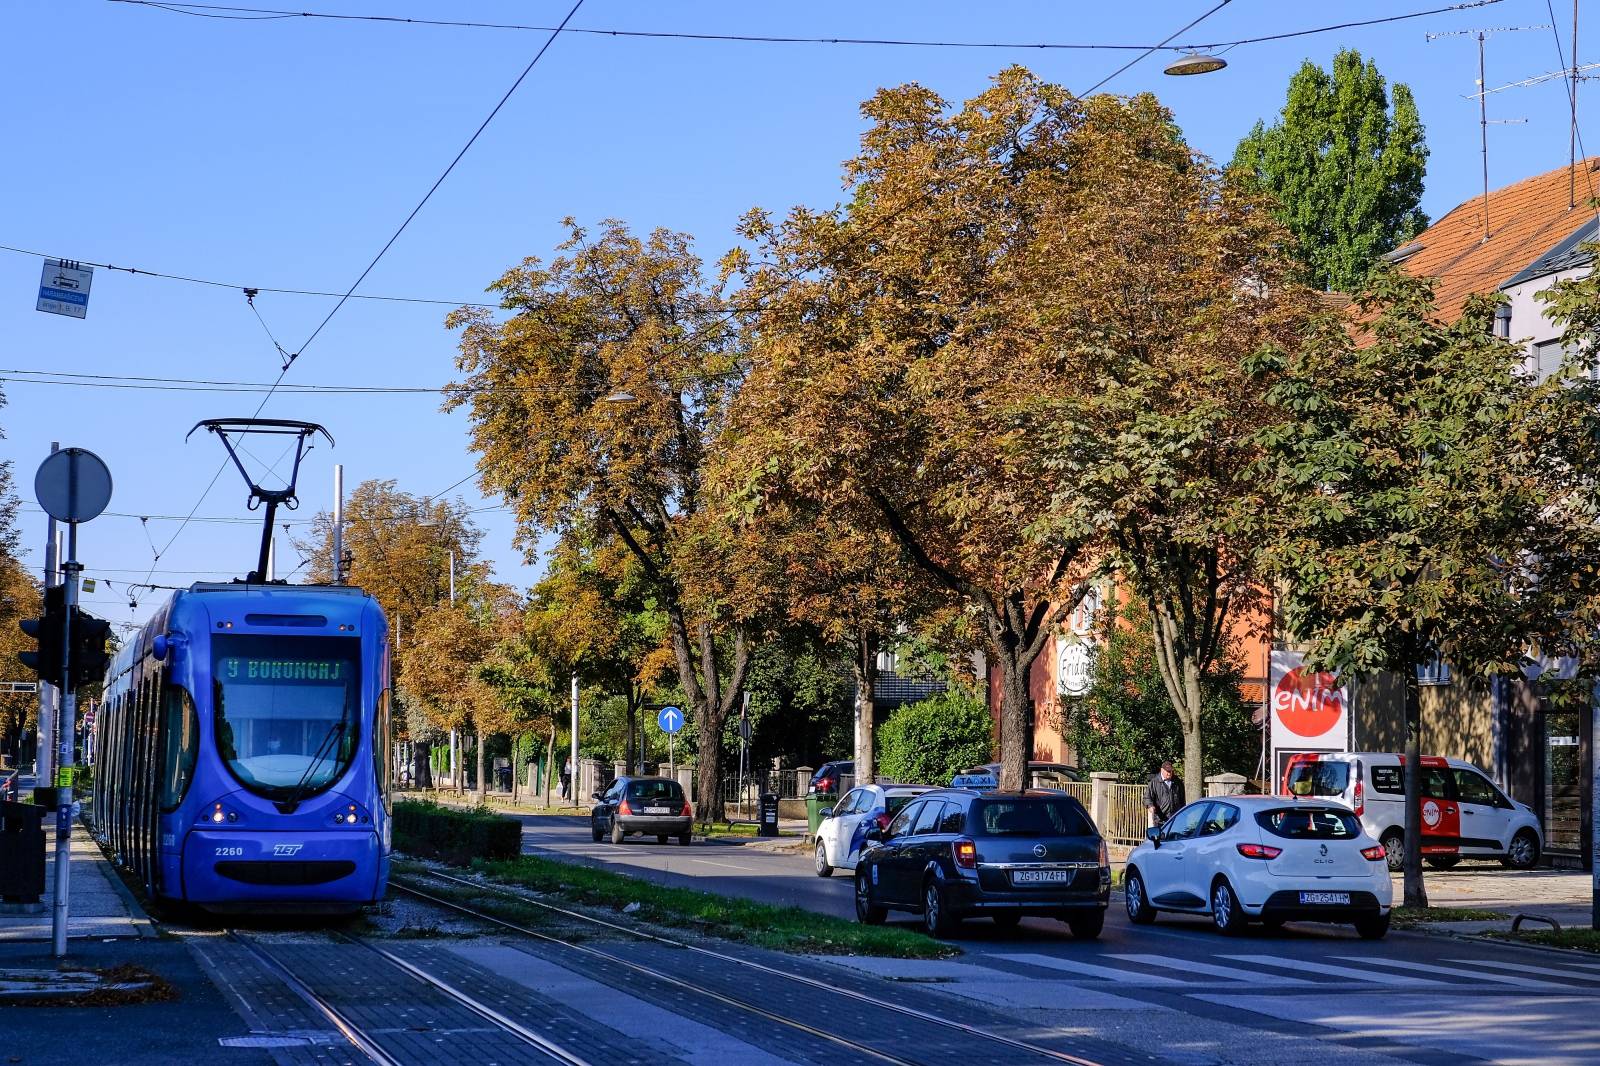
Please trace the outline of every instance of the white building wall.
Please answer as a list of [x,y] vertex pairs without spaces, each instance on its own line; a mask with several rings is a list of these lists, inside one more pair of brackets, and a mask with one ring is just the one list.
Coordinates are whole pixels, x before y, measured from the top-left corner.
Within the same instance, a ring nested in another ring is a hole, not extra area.
[[1585,266],[1536,278],[1502,290],[1510,299],[1511,318],[1509,329],[1509,337],[1523,346],[1527,354],[1526,368],[1542,380],[1552,373],[1560,361],[1560,345],[1551,343],[1559,339],[1563,328],[1547,316],[1547,304],[1536,295],[1550,288],[1558,281],[1580,278],[1588,274],[1590,268]]

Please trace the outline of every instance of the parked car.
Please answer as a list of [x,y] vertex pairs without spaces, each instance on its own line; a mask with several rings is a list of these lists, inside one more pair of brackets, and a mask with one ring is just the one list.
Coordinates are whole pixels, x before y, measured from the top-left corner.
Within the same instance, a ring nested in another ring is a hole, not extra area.
[[[1478,767],[1462,760],[1425,756],[1420,760],[1423,780],[1421,843],[1424,860],[1438,869],[1452,868],[1463,858],[1497,858],[1507,867],[1526,869],[1536,866],[1542,852],[1542,830],[1535,810],[1506,796]],[[1361,821],[1365,831],[1385,845],[1391,870],[1399,870],[1403,862],[1404,828],[1403,756],[1390,753],[1295,754],[1288,763],[1282,785],[1283,794],[1335,800],[1350,808]]]
[[1092,940],[1101,933],[1109,897],[1110,873],[1105,843],[1080,802],[1058,792],[1031,790],[1019,794],[947,788],[916,797],[896,814],[886,829],[868,828],[868,844],[858,863],[854,880],[856,914],[862,923],[881,924],[890,908],[920,914],[925,929],[937,938],[952,935],[963,918],[986,915],[1002,927],[1015,927],[1025,915],[1050,916],[1066,922],[1076,937]]
[[605,791],[593,793],[598,804],[591,809],[591,836],[596,843],[608,836],[612,844],[622,844],[627,835],[655,835],[658,843],[664,844],[674,836],[680,845],[691,844],[692,810],[679,783],[668,777],[618,777]]
[[863,785],[852,789],[833,806],[821,809],[823,819],[818,828],[814,852],[816,873],[822,877],[831,876],[835,869],[853,870],[856,866],[870,828],[885,829],[894,815],[912,799],[930,790],[930,786]]
[[1235,796],[1197,801],[1182,808],[1161,827],[1147,830],[1147,840],[1131,852],[1126,867],[1124,890],[1128,918],[1137,925],[1153,922],[1160,910],[1209,915],[1217,929],[1227,935],[1240,935],[1254,918],[1274,928],[1289,920],[1351,923],[1365,939],[1383,938],[1389,928],[1393,889],[1383,846],[1366,833],[1354,813],[1335,803],[1270,796]]
[[837,760],[825,763],[815,771],[809,783],[808,792],[823,795],[836,795],[839,791],[841,776],[854,776],[855,768],[853,760]]
[[[1030,788],[1039,789],[1059,788],[1062,783],[1083,781],[1083,777],[1076,767],[1058,763],[1039,761],[1032,761],[1028,764]],[[979,789],[997,789],[1002,763],[995,762],[970,769],[954,775],[950,786]]]

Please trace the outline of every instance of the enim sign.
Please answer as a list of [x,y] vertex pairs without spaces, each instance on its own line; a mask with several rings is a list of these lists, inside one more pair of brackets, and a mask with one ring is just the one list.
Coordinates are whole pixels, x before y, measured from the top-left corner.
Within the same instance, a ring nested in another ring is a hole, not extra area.
[[1335,675],[1329,672],[1315,672],[1302,666],[1292,669],[1280,679],[1273,692],[1273,711],[1282,725],[1296,735],[1307,738],[1322,737],[1336,726],[1343,711],[1343,694]]

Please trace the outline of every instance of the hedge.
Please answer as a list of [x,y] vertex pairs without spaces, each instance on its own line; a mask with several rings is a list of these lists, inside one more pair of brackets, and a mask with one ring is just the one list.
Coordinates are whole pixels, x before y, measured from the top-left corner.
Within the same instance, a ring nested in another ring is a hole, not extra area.
[[993,749],[993,719],[984,703],[965,692],[954,689],[893,711],[878,732],[878,772],[894,781],[946,786],[954,774],[990,761]]
[[436,858],[453,865],[468,866],[475,859],[492,860],[513,859],[521,853],[521,821],[499,815],[486,808],[463,809],[444,806],[431,801],[399,800],[393,806],[393,845],[398,850],[414,856]]

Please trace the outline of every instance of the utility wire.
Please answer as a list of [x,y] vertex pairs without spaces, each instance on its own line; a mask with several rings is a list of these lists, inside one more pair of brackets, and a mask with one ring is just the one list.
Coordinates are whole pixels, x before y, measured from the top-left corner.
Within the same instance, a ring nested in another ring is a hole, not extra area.
[[[1081,95],[1087,97],[1103,86],[1169,43],[1174,38],[1180,34],[1186,32],[1213,15],[1227,5],[1232,0],[1221,0],[1218,4],[1156,45],[1150,46],[1144,51],[1102,79]],[[1236,44],[1244,42],[1226,42],[1230,44]]]
[[[1140,44],[1019,41],[1008,42],[846,37],[824,37],[630,30],[581,27],[559,27],[461,20],[425,19],[380,15],[362,15],[195,3],[170,3],[157,0],[108,0],[108,2],[162,10],[167,12],[213,18],[258,21],[297,18],[369,23],[508,31],[552,32],[606,37],[770,44],[791,44],[987,50],[1125,51],[1150,52],[1164,48],[1171,50],[1208,50],[1284,40],[1490,6],[1502,0],[1475,0],[1427,10],[1227,41],[1171,44],[1171,37],[1154,46]],[[1176,32],[1181,33],[1193,28],[1193,23]]]
[[[263,397],[252,418],[258,417],[292,365],[317,338],[401,236],[543,57],[560,34],[582,6],[584,0],[576,0],[559,26],[554,29],[521,72],[436,180],[348,289],[342,295],[307,338],[294,352],[288,353],[279,375]],[[226,468],[228,460],[224,460],[191,510],[190,517],[198,510]],[[189,523],[187,519],[181,523],[160,553],[165,554]]]
[[[252,292],[315,297],[341,297],[347,294],[334,291],[244,285],[235,283],[127,266],[95,262],[79,258],[74,260],[86,266],[166,280],[205,286],[237,290],[248,294]],[[355,294],[348,294],[349,299],[402,303],[494,308],[499,304],[434,298]],[[57,258],[47,253],[8,245],[0,244],[0,251],[40,258]]]

